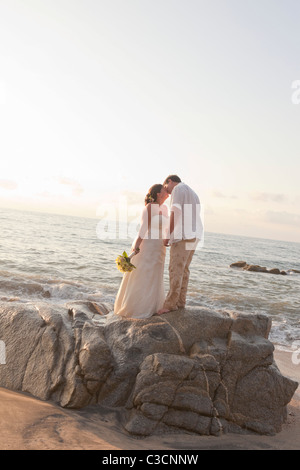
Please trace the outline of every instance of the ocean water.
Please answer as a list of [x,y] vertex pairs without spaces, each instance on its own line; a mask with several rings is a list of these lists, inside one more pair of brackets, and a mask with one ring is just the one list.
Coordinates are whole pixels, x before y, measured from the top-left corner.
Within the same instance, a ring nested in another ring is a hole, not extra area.
[[[115,264],[115,258],[125,250],[130,251],[132,238],[123,239],[113,238],[110,232],[100,239],[97,235],[97,219],[75,217],[4,209],[0,209],[0,302],[41,302],[63,305],[71,301],[86,300],[103,303],[111,310],[122,278]],[[204,246],[196,252],[192,262],[187,305],[198,306],[206,306],[219,310],[266,314],[272,318],[272,326],[270,340],[285,349],[292,349],[294,344],[300,340],[300,275],[290,271],[287,276],[252,272],[229,268],[230,264],[236,261],[243,260],[249,263],[284,270],[300,270],[300,243],[294,243],[205,232]],[[168,271],[169,251],[167,251],[164,286],[168,289]]]

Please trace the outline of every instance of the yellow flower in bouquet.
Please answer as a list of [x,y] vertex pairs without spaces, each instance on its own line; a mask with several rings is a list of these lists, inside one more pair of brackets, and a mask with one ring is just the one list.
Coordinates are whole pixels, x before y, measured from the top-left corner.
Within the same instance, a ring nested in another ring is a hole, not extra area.
[[128,257],[127,253],[124,250],[123,255],[119,255],[116,259],[116,263],[118,268],[120,272],[124,273],[134,271],[132,270],[137,268],[131,263],[131,257]]

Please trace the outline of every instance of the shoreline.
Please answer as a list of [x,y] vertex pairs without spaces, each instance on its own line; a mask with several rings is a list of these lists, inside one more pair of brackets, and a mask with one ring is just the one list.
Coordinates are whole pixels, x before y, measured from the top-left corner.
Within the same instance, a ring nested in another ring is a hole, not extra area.
[[[50,402],[44,402],[29,395],[0,388],[0,450],[100,450],[104,451],[133,450],[196,450],[300,450],[300,387],[298,387],[293,398],[288,406],[288,414],[286,423],[282,426],[282,431],[274,436],[264,436],[249,434],[226,434],[220,437],[202,436],[186,433],[167,434],[152,436],[142,439],[132,437],[122,430],[122,426],[115,411],[103,410],[99,414],[99,407],[92,406],[79,410],[64,409]],[[282,374],[300,382],[300,366],[292,363],[292,352],[283,351],[277,348],[274,352],[275,361]]]

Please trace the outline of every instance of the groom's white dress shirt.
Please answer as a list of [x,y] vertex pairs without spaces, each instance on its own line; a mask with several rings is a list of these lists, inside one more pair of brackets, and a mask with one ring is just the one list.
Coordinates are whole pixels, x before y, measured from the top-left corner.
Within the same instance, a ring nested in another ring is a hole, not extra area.
[[201,240],[203,233],[203,226],[200,215],[201,209],[200,201],[198,195],[186,184],[181,182],[174,187],[171,196],[170,210],[174,212],[174,231],[171,235],[170,240],[170,244],[183,240],[188,240],[195,239]]

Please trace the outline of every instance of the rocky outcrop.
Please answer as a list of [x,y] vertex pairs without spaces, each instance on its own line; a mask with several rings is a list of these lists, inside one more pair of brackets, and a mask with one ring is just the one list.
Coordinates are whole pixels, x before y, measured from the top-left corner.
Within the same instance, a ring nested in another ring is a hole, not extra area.
[[267,273],[271,274],[280,275],[278,274],[284,275],[296,273],[300,273],[300,271],[298,270],[292,269],[284,270],[280,270],[277,268],[268,269],[259,265],[250,265],[245,261],[238,261],[233,263],[229,266],[232,268],[241,268],[246,271],[249,271]]
[[2,303],[0,307],[0,338],[6,344],[6,365],[0,365],[0,386],[19,391],[27,392],[43,400],[50,400],[64,407],[75,408],[98,404],[118,410],[122,417],[124,427],[130,434],[142,436],[165,431],[185,431],[208,435],[219,435],[226,432],[254,432],[264,434],[272,434],[279,431],[286,417],[286,407],[299,384],[282,376],[274,361],[272,344],[268,339],[271,323],[267,316],[259,315],[222,313],[202,308],[189,308],[144,320],[126,320],[110,318],[105,307],[82,303],[70,305],[66,308],[50,306],[46,304],[35,305]]

